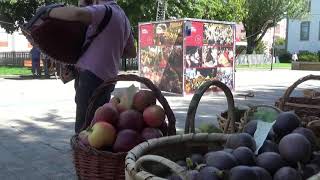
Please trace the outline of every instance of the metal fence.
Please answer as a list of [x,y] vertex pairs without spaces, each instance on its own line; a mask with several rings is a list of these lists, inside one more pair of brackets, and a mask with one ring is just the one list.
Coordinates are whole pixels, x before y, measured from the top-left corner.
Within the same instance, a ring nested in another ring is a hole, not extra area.
[[[24,65],[24,60],[30,60],[31,58],[31,56],[29,52],[0,52],[0,66],[10,66],[23,67]],[[120,63],[120,70],[126,71],[133,70],[138,70],[138,62],[137,58],[132,58],[134,59],[122,59]]]
[[28,52],[0,52],[0,65],[3,66],[18,66],[22,67],[24,64],[24,62],[23,61],[27,59],[31,59],[30,53]]
[[236,64],[239,65],[251,65],[266,64],[270,64],[272,60],[272,56],[265,54],[245,54],[243,55],[239,55],[236,60]]

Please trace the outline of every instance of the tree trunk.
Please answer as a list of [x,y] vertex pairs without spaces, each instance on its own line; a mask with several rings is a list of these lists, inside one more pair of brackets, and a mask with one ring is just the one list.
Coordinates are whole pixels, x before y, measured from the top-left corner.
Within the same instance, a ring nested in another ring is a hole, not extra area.
[[248,37],[247,40],[247,54],[252,54],[254,51],[255,46],[256,46],[255,42],[255,38],[257,37],[253,36],[252,37]]

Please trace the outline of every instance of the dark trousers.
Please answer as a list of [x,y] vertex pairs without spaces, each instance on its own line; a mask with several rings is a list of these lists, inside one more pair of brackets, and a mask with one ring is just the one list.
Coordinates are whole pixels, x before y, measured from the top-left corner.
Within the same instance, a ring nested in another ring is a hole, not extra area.
[[35,75],[40,76],[41,75],[40,60],[41,59],[36,59],[32,60],[32,74]]
[[49,61],[51,61],[47,58],[43,59],[44,75],[45,73],[46,78],[50,77],[49,72]]
[[[75,87],[76,93],[75,97],[76,107],[76,113],[75,132],[78,133],[86,127],[84,127],[86,120],[86,114],[89,103],[89,101],[94,92],[103,82],[103,80],[98,77],[94,74],[89,71],[85,70],[86,71],[80,71],[77,75],[75,81]],[[112,84],[105,89],[105,93],[99,97],[97,101],[95,102],[94,107],[90,113],[88,117],[88,122],[91,122],[93,118],[95,110],[99,107],[106,103],[110,101],[111,94],[114,89],[115,85]]]

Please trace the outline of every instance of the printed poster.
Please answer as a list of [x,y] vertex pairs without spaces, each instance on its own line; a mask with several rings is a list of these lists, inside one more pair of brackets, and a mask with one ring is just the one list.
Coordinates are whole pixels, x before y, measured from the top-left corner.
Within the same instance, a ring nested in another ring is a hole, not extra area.
[[146,25],[141,25],[140,28],[140,35],[139,39],[140,37],[139,43],[140,41],[140,47],[145,48],[143,47],[152,46],[154,45],[154,28],[153,24],[144,24]]
[[192,22],[191,31],[191,32],[190,36],[186,36],[185,43],[186,46],[202,46],[203,44],[203,25],[205,25],[201,22]]

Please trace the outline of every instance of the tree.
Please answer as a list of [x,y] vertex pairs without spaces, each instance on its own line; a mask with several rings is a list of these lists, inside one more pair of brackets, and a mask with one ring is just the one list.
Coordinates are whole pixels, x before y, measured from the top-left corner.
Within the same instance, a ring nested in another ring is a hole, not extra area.
[[[244,15],[243,0],[167,0],[167,6],[166,17],[186,18],[184,17],[228,21],[240,21]],[[45,4],[60,2],[64,2],[68,4],[76,4],[78,0],[2,0],[0,3],[0,21],[8,22],[10,23],[1,23],[1,26],[7,30],[7,32],[12,32],[32,17],[36,11],[37,8]],[[155,21],[156,16],[157,4],[157,0],[117,0],[118,4],[123,8],[136,32],[137,32],[137,26],[139,22],[144,22]]]
[[247,43],[247,53],[252,54],[255,47],[262,39],[265,34],[269,28],[276,26],[278,22],[287,17],[294,18],[301,18],[305,16],[308,12],[308,8],[309,0],[243,0],[244,2],[245,11],[246,11],[242,22],[246,31]]
[[30,19],[35,13],[37,8],[45,4],[58,3],[77,4],[77,0],[3,0],[1,1],[0,2],[0,25],[9,33],[11,33],[18,29],[20,25],[22,25]]

